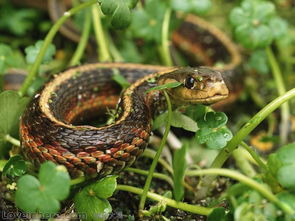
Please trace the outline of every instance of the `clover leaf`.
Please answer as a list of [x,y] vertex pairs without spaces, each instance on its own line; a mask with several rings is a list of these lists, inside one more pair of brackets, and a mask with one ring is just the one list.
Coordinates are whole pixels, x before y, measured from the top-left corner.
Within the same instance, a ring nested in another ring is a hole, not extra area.
[[131,27],[130,27],[132,32],[134,36],[138,38],[142,38],[148,41],[156,41],[158,44],[161,40],[161,34],[162,24],[166,8],[165,2],[164,4],[163,1],[153,0],[147,0],[144,8],[141,8],[134,11],[132,19]]
[[2,156],[6,154],[8,150],[4,147],[6,147],[6,142],[4,138],[6,134],[11,134],[15,135],[18,130],[19,120],[20,117],[27,104],[29,99],[27,98],[20,97],[17,92],[13,91],[5,91],[1,93],[0,94],[0,156]]
[[110,204],[107,199],[112,196],[115,190],[117,185],[116,180],[117,176],[108,176],[95,183],[85,187],[83,190],[76,194],[74,199],[76,211],[80,214],[85,214],[85,217],[82,219],[88,221],[103,221],[107,219],[109,215],[112,211],[112,208]]
[[130,8],[134,8],[138,1],[139,0],[131,0],[127,1],[121,0],[101,0],[101,8],[102,12],[106,15],[110,15],[111,17],[111,24],[116,28],[124,28],[128,27],[131,21],[131,13]]
[[[27,63],[32,64],[35,62],[36,58],[39,53],[42,46],[44,42],[43,40],[40,40],[36,42],[35,45],[32,45],[25,48],[26,58]],[[44,56],[43,59],[42,63],[47,63],[51,61],[52,61],[54,55],[56,51],[56,49],[54,45],[52,44],[50,44],[46,51]]]
[[276,177],[278,181],[283,187],[294,191],[295,189],[295,176],[294,172],[295,168],[295,164],[294,160],[295,154],[295,143],[291,143],[289,144],[284,146],[280,148],[277,152],[270,155],[268,159],[268,164],[269,168],[274,176]]
[[187,13],[204,14],[210,9],[212,4],[210,0],[172,0],[171,2],[171,6],[174,10],[178,11],[182,11]]
[[20,155],[16,155],[16,156],[11,157],[5,165],[3,169],[3,175],[9,177],[13,178],[16,177],[20,176],[26,173],[27,167],[26,163],[25,162]]
[[[286,33],[287,29],[287,25],[284,20],[276,16],[275,7],[273,3],[265,1],[244,0],[240,6],[233,9],[230,14],[230,21],[234,28],[234,32],[237,39],[244,47],[251,49],[263,48],[269,46],[274,39]],[[278,27],[280,27],[278,33],[277,32]]]
[[58,212],[60,208],[60,204],[59,201],[66,199],[69,194],[70,188],[70,179],[69,175],[64,166],[58,166],[51,162],[47,162],[42,164],[40,168],[38,179],[36,177],[29,175],[25,175],[20,178],[17,183],[17,189],[15,199],[16,205],[21,209],[26,212],[35,213],[39,213],[45,215],[52,215]]
[[227,128],[225,126],[227,122],[227,117],[224,113],[220,112],[214,113],[216,112],[208,112],[205,116],[205,118],[199,120],[198,123],[198,127],[200,128],[196,133],[196,138],[199,143],[202,144],[206,143],[206,144],[209,148],[216,149],[220,149],[224,147],[227,143],[228,141],[232,139],[232,135],[231,131]]
[[269,72],[269,68],[268,61],[266,54],[264,50],[255,50],[251,55],[251,56],[249,60],[249,66],[257,71],[262,74],[267,74]]

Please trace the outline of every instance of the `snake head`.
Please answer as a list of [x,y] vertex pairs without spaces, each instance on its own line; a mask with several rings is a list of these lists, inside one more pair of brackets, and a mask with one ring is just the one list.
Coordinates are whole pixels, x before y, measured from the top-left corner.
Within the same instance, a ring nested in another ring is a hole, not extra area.
[[159,79],[159,84],[164,84],[172,82],[179,82],[183,84],[175,88],[168,89],[168,92],[173,102],[177,104],[211,104],[227,98],[229,94],[229,91],[224,81],[220,72],[207,67],[200,67],[196,68],[183,68],[173,71]]

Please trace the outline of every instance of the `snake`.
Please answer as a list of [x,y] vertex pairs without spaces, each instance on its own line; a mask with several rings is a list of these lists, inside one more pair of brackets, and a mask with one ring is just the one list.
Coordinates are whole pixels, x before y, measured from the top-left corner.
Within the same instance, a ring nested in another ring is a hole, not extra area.
[[[229,91],[220,71],[207,67],[169,67],[150,65],[123,63],[93,63],[70,68],[54,76],[31,100],[21,118],[20,126],[21,148],[24,156],[37,166],[46,161],[50,161],[66,167],[72,177],[86,176],[93,177],[103,177],[109,174],[116,174],[132,164],[144,150],[148,144],[152,126],[152,118],[166,109],[166,101],[162,91],[158,90],[149,90],[155,87],[175,82],[180,86],[166,89],[173,106],[192,104],[211,104],[223,100],[228,97]],[[84,123],[103,115],[110,109],[117,109],[112,123],[100,126]],[[122,92],[121,86],[114,79],[115,74],[125,78],[131,85]]]

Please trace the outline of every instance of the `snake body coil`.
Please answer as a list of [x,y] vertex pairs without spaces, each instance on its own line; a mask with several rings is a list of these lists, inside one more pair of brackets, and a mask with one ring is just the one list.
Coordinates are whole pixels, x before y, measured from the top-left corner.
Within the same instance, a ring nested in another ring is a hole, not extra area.
[[[143,151],[147,145],[151,130],[151,119],[157,108],[163,105],[161,92],[155,91],[145,93],[149,88],[171,82],[182,82],[181,86],[168,90],[173,103],[177,104],[196,103],[213,103],[227,97],[228,91],[219,72],[204,68],[184,68],[180,69],[155,66],[129,64],[107,63],[105,64],[89,64],[70,69],[56,76],[50,81],[43,88],[33,99],[22,116],[20,129],[21,135],[22,149],[26,157],[37,165],[45,161],[49,160],[66,166],[72,177],[83,175],[96,176],[104,176],[111,173],[117,173],[127,166],[131,165],[134,161]],[[118,116],[115,122],[109,125],[100,127],[81,125],[86,120],[102,114],[109,108],[116,108],[120,93],[120,87],[112,79],[112,75],[119,73],[132,84],[121,96],[117,111]]]

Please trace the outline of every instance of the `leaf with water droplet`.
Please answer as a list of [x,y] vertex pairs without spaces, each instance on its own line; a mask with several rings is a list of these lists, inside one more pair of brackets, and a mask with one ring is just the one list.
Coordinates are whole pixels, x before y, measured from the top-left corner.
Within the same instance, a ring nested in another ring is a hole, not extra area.
[[219,149],[223,148],[232,137],[233,136],[230,130],[225,126],[228,119],[226,115],[224,113],[220,112],[214,113],[216,112],[208,112],[204,117],[197,122],[200,129],[196,132],[196,137],[197,141],[201,144],[205,144],[209,147],[207,148],[215,149]]

